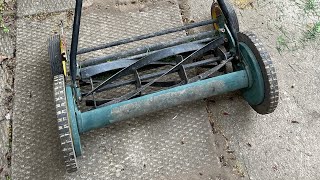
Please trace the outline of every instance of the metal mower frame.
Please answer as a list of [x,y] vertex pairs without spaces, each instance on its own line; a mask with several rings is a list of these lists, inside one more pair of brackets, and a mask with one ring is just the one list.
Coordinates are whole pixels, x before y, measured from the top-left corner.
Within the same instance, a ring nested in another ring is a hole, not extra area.
[[[270,57],[256,36],[251,33],[240,33],[237,17],[231,5],[225,0],[219,0],[213,3],[211,10],[212,14],[212,19],[166,30],[124,39],[90,48],[78,49],[79,35],[82,6],[82,0],[76,0],[70,55],[66,46],[66,38],[62,30],[61,34],[56,34],[49,38],[49,55],[54,83],[54,90],[58,124],[63,154],[68,172],[73,172],[77,170],[76,157],[81,155],[80,134],[89,131],[109,125],[116,122],[181,104],[187,102],[201,99],[233,91],[240,90],[245,100],[260,114],[267,114],[274,111],[278,103],[278,85],[275,71]],[[186,36],[166,42],[157,43],[85,60],[80,62],[76,61],[78,55],[113,47],[155,37],[186,30],[210,24],[213,30]],[[118,97],[102,99],[100,95],[116,88],[124,88],[125,85],[126,93]],[[194,74],[194,70],[200,70],[198,74]]]

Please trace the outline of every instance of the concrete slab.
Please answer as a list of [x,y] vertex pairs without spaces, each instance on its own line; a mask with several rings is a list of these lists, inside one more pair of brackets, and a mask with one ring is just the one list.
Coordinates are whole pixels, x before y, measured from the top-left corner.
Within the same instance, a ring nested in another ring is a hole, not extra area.
[[[203,0],[200,2],[196,0],[179,0],[179,4],[181,9],[181,12],[183,17],[184,23],[189,24],[187,23],[197,22],[205,20],[211,19],[211,6],[213,1],[211,0]],[[192,34],[195,33],[212,29],[212,26],[208,25],[209,26],[204,26],[188,30],[188,33]]]
[[[110,127],[84,134],[82,138],[83,146],[83,156],[79,158],[80,170],[73,174],[66,174],[61,156],[54,109],[51,77],[50,76],[50,66],[48,60],[46,40],[57,28],[59,21],[56,16],[43,21],[39,21],[32,19],[18,19],[16,84],[13,129],[12,179],[215,179],[219,178],[226,179],[235,179],[229,168],[221,164],[215,145],[216,141],[209,122],[205,103],[201,101],[177,107],[126,122],[120,123]],[[142,12],[126,12],[114,14],[108,13],[85,13],[82,24],[80,46],[85,46],[88,42],[92,45],[142,33],[180,25],[181,19],[176,1],[158,3]],[[182,35],[174,34],[160,38],[167,39]],[[97,27],[104,29],[99,31]]]
[[[69,10],[73,10],[75,6],[75,0],[17,0],[17,16],[20,17],[33,15],[40,14],[55,13]],[[84,4],[84,6],[89,6],[92,4],[93,0],[83,0]]]
[[200,21],[206,19],[210,19],[211,17],[211,6],[213,1],[211,0],[202,0],[200,4],[199,1],[195,0],[185,0],[186,3],[189,7],[188,11],[189,17],[190,20],[195,21]]
[[33,15],[41,13],[46,13],[59,12],[67,10],[74,8],[74,5],[75,1],[73,0],[60,0],[56,1],[52,0],[17,0],[17,15],[20,17],[24,16]]

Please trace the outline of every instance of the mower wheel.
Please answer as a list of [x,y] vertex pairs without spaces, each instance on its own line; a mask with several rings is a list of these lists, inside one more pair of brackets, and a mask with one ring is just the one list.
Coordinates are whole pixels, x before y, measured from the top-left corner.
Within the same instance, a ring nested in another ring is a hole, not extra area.
[[278,84],[276,72],[269,54],[268,53],[257,36],[252,33],[247,32],[238,34],[239,42],[239,47],[242,58],[247,70],[251,74],[251,78],[252,86],[242,92],[244,97],[254,110],[260,114],[268,114],[274,112],[278,104],[279,96]]
[[57,75],[64,74],[63,69],[61,52],[60,45],[60,35],[56,34],[52,36],[48,39],[48,49],[50,62],[51,68],[52,77],[56,76]]
[[211,9],[212,17],[214,17],[216,16],[212,14],[216,13],[219,14],[218,12],[214,12],[218,10],[216,9],[215,8],[217,3],[225,17],[230,28],[231,27],[235,32],[233,33],[238,33],[240,28],[239,29],[239,24],[238,20],[237,15],[233,7],[230,3],[229,0],[217,0],[217,2],[214,2],[212,5]]
[[71,125],[68,107],[67,105],[67,101],[65,87],[65,78],[63,74],[59,74],[61,75],[54,76],[54,94],[56,106],[56,112],[58,127],[59,134],[60,138],[61,146],[65,163],[67,172],[71,173],[77,171],[77,165],[76,156],[75,152],[73,139],[72,134]]

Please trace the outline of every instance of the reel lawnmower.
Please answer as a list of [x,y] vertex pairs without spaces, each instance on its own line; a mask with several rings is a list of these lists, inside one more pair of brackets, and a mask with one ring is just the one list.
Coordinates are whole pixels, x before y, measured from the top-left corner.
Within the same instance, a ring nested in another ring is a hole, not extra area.
[[[211,5],[212,19],[152,33],[129,38],[89,48],[78,49],[79,32],[82,7],[82,0],[76,0],[71,48],[69,52],[66,46],[66,39],[64,33],[56,34],[49,38],[48,47],[53,79],[54,95],[56,104],[57,120],[63,154],[66,166],[67,172],[73,172],[77,170],[76,157],[81,156],[80,134],[124,120],[178,105],[184,103],[234,91],[240,90],[244,98],[255,111],[260,114],[272,113],[277,106],[279,94],[276,73],[269,55],[255,34],[239,32],[239,26],[236,14],[234,10],[227,0],[219,0]],[[172,33],[181,32],[195,28],[209,25],[212,30],[190,35],[164,42],[146,45],[111,54],[106,54],[100,57],[90,58],[80,61],[76,61],[79,55],[114,47]],[[114,97],[114,91],[123,93]]]

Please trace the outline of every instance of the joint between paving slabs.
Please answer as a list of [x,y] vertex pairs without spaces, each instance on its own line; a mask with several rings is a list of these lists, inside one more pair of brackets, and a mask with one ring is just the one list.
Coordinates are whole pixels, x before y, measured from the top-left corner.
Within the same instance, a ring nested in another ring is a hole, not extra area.
[[[221,128],[217,124],[215,120],[213,112],[210,109],[210,104],[215,103],[215,101],[211,99],[205,99],[206,107],[207,114],[209,122],[212,128],[212,133],[214,134],[215,144],[217,151],[221,153],[219,157],[220,162],[223,166],[227,167],[232,168],[232,173],[242,178],[244,178],[248,173],[246,165],[241,165],[244,163],[240,163],[234,151],[230,147],[230,143],[229,139],[223,132]],[[245,166],[244,168],[242,167]]]

